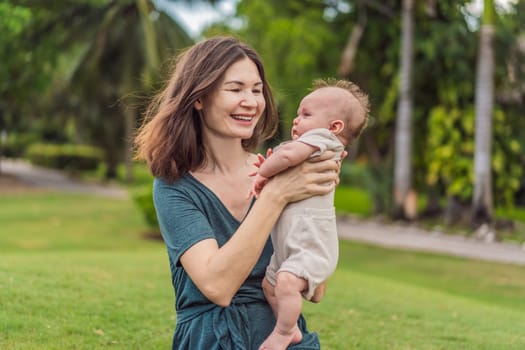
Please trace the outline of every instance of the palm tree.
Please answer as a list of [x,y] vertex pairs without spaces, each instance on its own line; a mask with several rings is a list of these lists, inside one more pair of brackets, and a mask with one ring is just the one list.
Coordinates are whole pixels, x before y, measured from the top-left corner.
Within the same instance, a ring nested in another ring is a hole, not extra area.
[[493,88],[494,80],[494,54],[493,50],[494,22],[494,0],[484,0],[482,23],[480,29],[480,36],[477,67],[477,72],[475,96],[475,115],[476,113],[475,136],[474,173],[474,192],[472,206],[472,221],[473,225],[477,226],[483,223],[491,221],[493,213],[493,204],[491,170],[492,124],[492,114],[494,99]]
[[340,65],[338,69],[338,74],[341,76],[348,76],[351,72],[353,68],[354,64],[354,60],[362,37],[365,30],[367,18],[366,8],[360,0],[357,4],[359,8],[358,13],[358,17],[356,22],[349,36],[346,44],[341,56]]
[[[154,82],[158,82],[161,68],[173,55],[177,49],[190,45],[192,41],[188,35],[174,19],[156,8],[153,0],[122,0],[59,2],[20,0],[19,5],[31,13],[31,23],[23,27],[22,48],[30,47],[31,56],[38,58],[21,72],[26,77],[19,86],[37,85],[34,81],[41,70],[50,71],[53,66],[54,70],[44,78],[54,78],[51,88],[38,95],[39,99],[33,103],[32,109],[46,115],[51,115],[54,122],[64,123],[60,116],[68,115],[73,117],[80,141],[98,146],[105,151],[106,177],[110,178],[116,176],[116,167],[123,159],[127,161],[128,178],[131,178],[131,139],[141,109],[136,106],[144,106],[147,101],[136,98],[148,96],[154,88]],[[5,100],[4,91],[0,91],[0,100]],[[43,105],[35,108],[36,102]]]
[[413,40],[413,12],[414,0],[403,0],[402,7],[402,31],[400,57],[400,70],[399,93],[397,112],[395,142],[394,185],[394,216],[407,219],[415,219],[415,203],[412,188],[412,97]]
[[356,0],[355,5],[357,9],[357,19],[347,40],[345,47],[342,52],[338,71],[339,76],[345,77],[350,75],[354,67],[355,56],[356,56],[360,43],[366,28],[367,20],[367,12],[369,8],[374,10],[388,18],[395,16],[393,10],[388,6],[380,2],[368,0]]
[[169,60],[176,50],[189,45],[192,41],[179,24],[166,14],[156,9],[152,0],[130,0],[126,1],[112,1],[103,8],[91,7],[96,16],[84,16],[84,21],[77,25],[85,29],[90,35],[83,38],[85,47],[80,55],[63,92],[75,109],[78,123],[82,128],[82,136],[105,150],[107,170],[106,177],[110,178],[116,176],[116,168],[122,159],[126,161],[127,179],[131,180],[132,156],[131,141],[140,110],[136,105],[144,105],[145,101],[136,98],[149,94],[158,80],[161,66]]

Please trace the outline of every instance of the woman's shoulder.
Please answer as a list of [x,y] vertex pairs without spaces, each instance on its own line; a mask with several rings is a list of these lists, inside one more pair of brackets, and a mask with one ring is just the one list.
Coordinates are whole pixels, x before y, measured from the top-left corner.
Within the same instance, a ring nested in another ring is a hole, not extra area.
[[194,185],[196,185],[190,180],[192,180],[192,176],[188,173],[186,174],[180,178],[173,181],[169,181],[166,179],[162,177],[155,177],[153,181],[153,186],[159,188],[164,188],[181,189],[186,187],[190,187]]
[[190,174],[187,174],[182,177],[176,180],[171,182],[166,179],[159,177],[154,178],[153,183],[153,191],[154,195],[160,195],[164,193],[174,193],[189,194],[194,191],[200,185],[193,180]]

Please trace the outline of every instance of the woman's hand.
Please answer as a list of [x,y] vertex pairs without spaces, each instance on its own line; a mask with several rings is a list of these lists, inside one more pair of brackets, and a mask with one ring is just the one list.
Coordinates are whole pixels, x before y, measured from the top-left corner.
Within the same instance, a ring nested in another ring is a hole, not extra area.
[[[327,151],[318,157],[314,157],[308,161],[315,162],[321,161],[325,160],[330,159],[335,154],[331,151]],[[340,177],[341,165],[342,161],[348,156],[348,151],[344,150],[341,155],[340,161],[336,161],[338,166],[337,174],[338,176],[336,181],[336,185],[339,185],[340,181]]]
[[317,195],[323,195],[332,191],[339,180],[339,175],[340,166],[337,161],[332,160],[334,153],[331,151],[327,151],[316,158],[289,169],[275,176],[267,183],[262,192],[271,191],[285,203],[295,202]]

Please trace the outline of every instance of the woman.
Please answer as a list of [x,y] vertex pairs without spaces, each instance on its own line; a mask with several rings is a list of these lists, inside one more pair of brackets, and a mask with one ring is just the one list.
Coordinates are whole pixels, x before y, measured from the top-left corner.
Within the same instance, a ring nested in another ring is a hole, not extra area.
[[[271,179],[255,201],[246,200],[246,194],[251,191],[252,179],[249,175],[255,171],[256,156],[252,153],[261,141],[268,138],[275,132],[278,121],[270,88],[266,80],[262,63],[256,52],[234,38],[216,37],[198,43],[181,54],[177,59],[175,69],[165,89],[151,106],[149,113],[136,138],[139,158],[146,159],[154,177],[154,201],[161,230],[167,248],[176,298],[177,321],[172,349],[257,349],[273,328],[275,321],[272,311],[262,292],[261,282],[272,252],[269,233],[287,203],[330,192],[337,180],[338,164],[328,160],[331,155],[321,156],[319,161],[301,165]],[[303,337],[300,343],[289,348],[297,349],[316,349],[320,347],[317,334],[308,332],[303,317],[298,321]],[[317,298],[321,297],[323,292],[319,290]]]

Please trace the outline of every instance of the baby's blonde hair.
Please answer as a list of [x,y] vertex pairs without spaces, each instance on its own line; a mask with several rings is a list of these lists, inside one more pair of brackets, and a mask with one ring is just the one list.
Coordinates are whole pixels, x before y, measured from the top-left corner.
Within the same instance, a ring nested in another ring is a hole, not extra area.
[[[349,144],[359,137],[368,124],[370,108],[370,104],[368,95],[356,84],[348,80],[332,78],[328,78],[324,79],[315,79],[312,85],[312,91],[328,87],[334,87],[341,88],[349,92],[357,101],[362,108],[363,116],[362,123],[358,124],[358,126],[354,128],[345,127],[344,134]],[[353,116],[346,116],[348,121]]]

